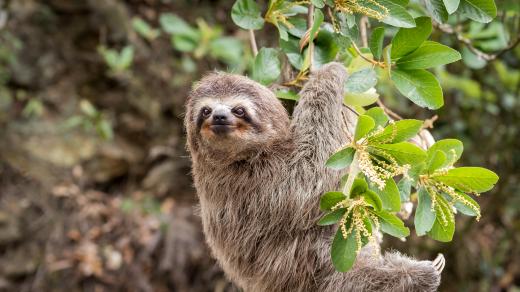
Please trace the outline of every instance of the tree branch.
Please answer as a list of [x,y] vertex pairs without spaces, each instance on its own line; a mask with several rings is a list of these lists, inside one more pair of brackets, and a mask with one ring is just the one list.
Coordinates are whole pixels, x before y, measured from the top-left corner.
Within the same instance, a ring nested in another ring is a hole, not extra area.
[[514,48],[520,44],[520,33],[516,38],[513,42],[512,42],[506,47],[498,51],[491,54],[483,52],[474,46],[471,40],[465,37],[460,31],[460,30],[453,27],[447,24],[443,24],[433,21],[432,22],[436,28],[445,33],[450,34],[455,36],[459,42],[464,44],[470,51],[474,53],[477,57],[486,61],[490,61],[494,60],[506,52]]
[[[307,21],[308,29],[310,30],[312,27],[314,23],[314,5],[310,4],[308,10],[308,17]],[[314,42],[309,42],[308,48],[309,58],[309,68],[311,72],[313,71],[313,67],[314,47]]]
[[361,40],[362,44],[362,47],[368,47],[367,27],[368,23],[368,17],[366,16],[362,16],[359,23]]

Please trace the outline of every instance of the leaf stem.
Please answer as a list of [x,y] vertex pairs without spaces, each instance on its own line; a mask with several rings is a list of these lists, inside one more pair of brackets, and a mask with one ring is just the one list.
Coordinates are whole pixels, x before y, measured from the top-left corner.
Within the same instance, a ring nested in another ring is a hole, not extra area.
[[368,58],[364,56],[362,52],[361,52],[359,48],[355,43],[356,42],[351,42],[352,46],[354,49],[358,54],[358,55],[366,61],[376,66],[378,66],[382,68],[386,68],[386,65],[383,63],[385,62],[380,62],[373,59]]
[[347,196],[345,197],[350,198],[350,195],[351,189],[355,179],[359,173],[360,171],[358,164],[357,158],[358,156],[357,151],[354,155],[353,160],[350,167],[347,181],[344,186],[342,191]]
[[249,35],[250,41],[252,52],[255,58],[258,53],[258,49],[255,36],[254,31],[253,29],[249,29]]

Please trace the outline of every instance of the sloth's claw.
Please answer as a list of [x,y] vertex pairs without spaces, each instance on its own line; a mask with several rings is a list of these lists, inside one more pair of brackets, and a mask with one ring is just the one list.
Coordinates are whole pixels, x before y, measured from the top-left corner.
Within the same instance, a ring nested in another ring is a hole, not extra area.
[[440,273],[442,272],[445,266],[445,259],[443,255],[442,254],[438,254],[438,256],[433,260],[432,264],[436,270]]

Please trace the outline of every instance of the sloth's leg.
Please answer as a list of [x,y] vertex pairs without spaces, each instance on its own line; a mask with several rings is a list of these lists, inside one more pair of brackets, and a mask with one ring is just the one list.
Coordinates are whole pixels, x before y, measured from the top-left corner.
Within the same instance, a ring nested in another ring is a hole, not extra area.
[[440,275],[444,265],[444,258],[441,254],[433,261],[418,261],[396,252],[385,253],[384,258],[375,258],[365,257],[361,259],[363,263],[345,275],[344,284],[342,291],[382,291],[386,292],[395,291],[403,291],[407,292],[422,291],[428,292],[432,291],[436,291],[440,283]]

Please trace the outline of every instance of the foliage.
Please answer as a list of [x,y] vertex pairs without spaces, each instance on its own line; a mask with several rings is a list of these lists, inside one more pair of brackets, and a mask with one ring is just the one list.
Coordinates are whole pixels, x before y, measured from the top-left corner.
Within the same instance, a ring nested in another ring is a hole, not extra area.
[[[327,167],[339,170],[349,167],[349,174],[341,190],[325,193],[320,202],[321,209],[327,212],[317,224],[322,225],[338,224],[338,229],[331,248],[332,261],[338,271],[346,271],[351,268],[360,249],[369,242],[375,240],[375,233],[379,231],[398,237],[409,236],[408,229],[395,213],[401,210],[402,200],[409,200],[413,188],[417,193],[417,208],[414,222],[417,235],[427,235],[439,241],[451,241],[455,230],[454,214],[459,213],[480,218],[480,206],[469,196],[490,190],[499,179],[493,171],[478,167],[454,167],[462,152],[462,142],[455,139],[440,140],[426,150],[406,141],[419,135],[427,126],[420,120],[390,120],[387,113],[394,114],[386,107],[363,108],[381,101],[376,87],[379,81],[393,84],[399,93],[418,106],[430,109],[439,109],[445,104],[441,82],[430,70],[465,59],[465,63],[474,52],[482,52],[471,46],[471,52],[463,51],[463,55],[453,48],[430,39],[434,29],[449,31],[457,20],[475,25],[491,22],[498,13],[494,0],[433,1],[421,4],[415,2],[387,0],[347,1],[300,1],[270,0],[262,18],[262,8],[252,0],[236,0],[231,13],[232,20],[240,27],[251,31],[263,29],[267,22],[274,25],[279,33],[279,48],[261,48],[252,66],[252,78],[266,85],[281,83],[284,88],[276,93],[282,99],[298,100],[295,88],[301,87],[310,71],[334,60],[343,62],[352,74],[346,82],[344,103],[360,113],[353,139],[327,161]],[[284,81],[281,75],[283,65],[296,72],[296,78]],[[368,33],[367,22],[374,28]],[[311,20],[306,24],[305,15]]]

